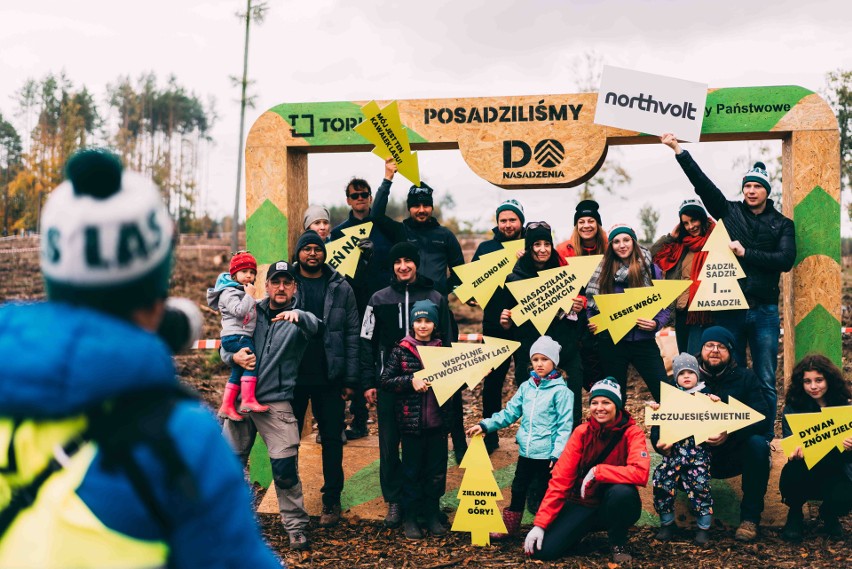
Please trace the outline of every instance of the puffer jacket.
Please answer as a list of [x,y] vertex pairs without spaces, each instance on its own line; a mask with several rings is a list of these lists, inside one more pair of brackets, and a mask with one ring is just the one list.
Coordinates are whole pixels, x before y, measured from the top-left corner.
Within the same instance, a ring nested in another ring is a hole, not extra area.
[[[495,294],[490,301],[483,309],[483,334],[494,337],[506,338],[510,338],[510,333],[502,328],[499,322],[501,312],[503,308],[500,304],[498,295]],[[472,258],[471,262],[475,262],[481,257],[489,253],[502,249],[502,243],[509,241],[495,226],[492,230],[494,238],[481,242],[478,246]],[[523,229],[517,239],[524,239],[524,233]]]
[[242,285],[232,279],[229,273],[221,273],[218,277],[214,287],[207,289],[207,301],[210,308],[221,313],[222,323],[221,337],[233,335],[252,336],[255,329],[257,320],[256,301],[251,295],[246,294]]
[[[379,387],[386,391],[397,394],[395,398],[395,411],[400,433],[406,435],[420,435],[425,428],[441,428],[446,435],[449,431],[452,417],[452,406],[447,402],[440,407],[432,389],[422,393],[415,392],[412,387],[412,380],[415,373],[424,368],[414,341],[408,336],[399,342],[391,351],[379,381]],[[440,425],[429,424],[436,419],[440,419]],[[429,345],[441,345],[438,343]]]
[[483,431],[490,432],[507,427],[520,418],[520,423],[516,436],[520,455],[526,458],[558,460],[573,429],[572,410],[575,396],[567,387],[560,374],[556,372],[536,385],[535,381],[531,378],[522,384],[503,410],[480,422]]
[[740,241],[745,250],[745,255],[739,260],[747,277],[739,281],[745,296],[750,305],[759,304],[778,304],[780,273],[790,271],[796,259],[795,224],[776,210],[772,200],[768,198],[764,211],[756,216],[744,202],[726,200],[723,194],[701,170],[688,151],[684,151],[675,157],[710,214],[717,219],[723,219],[731,239]]

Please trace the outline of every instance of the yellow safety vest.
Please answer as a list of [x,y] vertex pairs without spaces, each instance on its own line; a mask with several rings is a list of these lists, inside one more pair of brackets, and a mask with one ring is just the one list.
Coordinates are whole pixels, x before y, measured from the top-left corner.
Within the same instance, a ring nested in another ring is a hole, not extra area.
[[[97,452],[97,443],[87,442],[41,486],[34,504],[20,513],[0,541],[0,568],[58,568],[75,569],[108,567],[117,569],[166,567],[169,549],[165,542],[140,540],[109,529],[96,517],[76,493]],[[85,429],[87,422],[85,415],[69,419],[50,421],[23,421],[16,428],[13,420],[0,417],[0,509],[8,504],[13,490],[30,482],[44,469],[56,452],[62,454],[61,447]]]

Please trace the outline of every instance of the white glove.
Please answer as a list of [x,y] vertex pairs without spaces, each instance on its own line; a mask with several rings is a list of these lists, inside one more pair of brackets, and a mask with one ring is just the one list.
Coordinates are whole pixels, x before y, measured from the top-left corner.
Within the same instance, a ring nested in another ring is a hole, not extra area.
[[524,546],[524,550],[527,555],[533,555],[536,551],[541,549],[543,538],[545,533],[544,529],[538,526],[534,526],[529,532],[525,539]]
[[583,480],[581,486],[581,490],[580,492],[581,498],[585,498],[586,490],[589,485],[595,478],[595,471],[596,467],[592,467],[587,474]]

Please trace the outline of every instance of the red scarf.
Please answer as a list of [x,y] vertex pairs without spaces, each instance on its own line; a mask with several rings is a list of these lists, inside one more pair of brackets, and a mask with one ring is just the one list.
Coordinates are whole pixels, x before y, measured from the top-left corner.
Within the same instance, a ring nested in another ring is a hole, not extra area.
[[[583,479],[589,470],[594,466],[593,462],[603,452],[614,436],[622,435],[627,428],[636,423],[626,410],[620,410],[613,421],[605,425],[600,424],[596,419],[590,417],[587,421],[588,427],[582,435],[582,455],[578,464],[577,477],[572,494],[568,496],[568,501],[587,504],[597,503],[596,491],[584,498],[580,498],[580,489]],[[625,445],[620,448],[617,444],[608,457],[602,457],[600,464],[626,465]]]
[[[691,304],[700,284],[699,279],[701,269],[707,257],[707,253],[701,250],[715,227],[715,222],[710,219],[706,235],[693,237],[687,234],[682,241],[678,240],[664,245],[654,257],[654,261],[665,273],[674,268],[686,252],[690,251],[694,253],[690,274],[691,284],[689,288],[689,293],[687,307]],[[710,315],[706,310],[697,312],[689,312],[687,316],[687,324],[691,325],[695,324],[706,325],[712,322]]]

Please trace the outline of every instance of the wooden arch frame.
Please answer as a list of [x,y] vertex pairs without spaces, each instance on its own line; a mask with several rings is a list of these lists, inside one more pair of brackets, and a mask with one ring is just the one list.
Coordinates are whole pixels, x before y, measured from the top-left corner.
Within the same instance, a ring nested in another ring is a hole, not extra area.
[[[841,365],[840,166],[839,133],[836,118],[827,103],[815,93],[797,86],[710,89],[708,93],[701,141],[782,139],[783,213],[795,221],[798,253],[794,268],[784,276],[784,371],[787,378],[795,362],[808,353],[819,351]],[[414,150],[458,148],[470,168],[483,179],[505,188],[572,187],[592,177],[602,165],[609,145],[630,145],[658,142],[644,134],[593,124],[597,93],[480,98],[398,100],[399,111]],[[308,203],[307,154],[319,152],[367,152],[373,149],[353,128],[364,119],[360,109],[366,102],[283,103],[263,113],[251,128],[246,144],[247,243],[262,266],[286,257],[301,230],[301,216]]]

